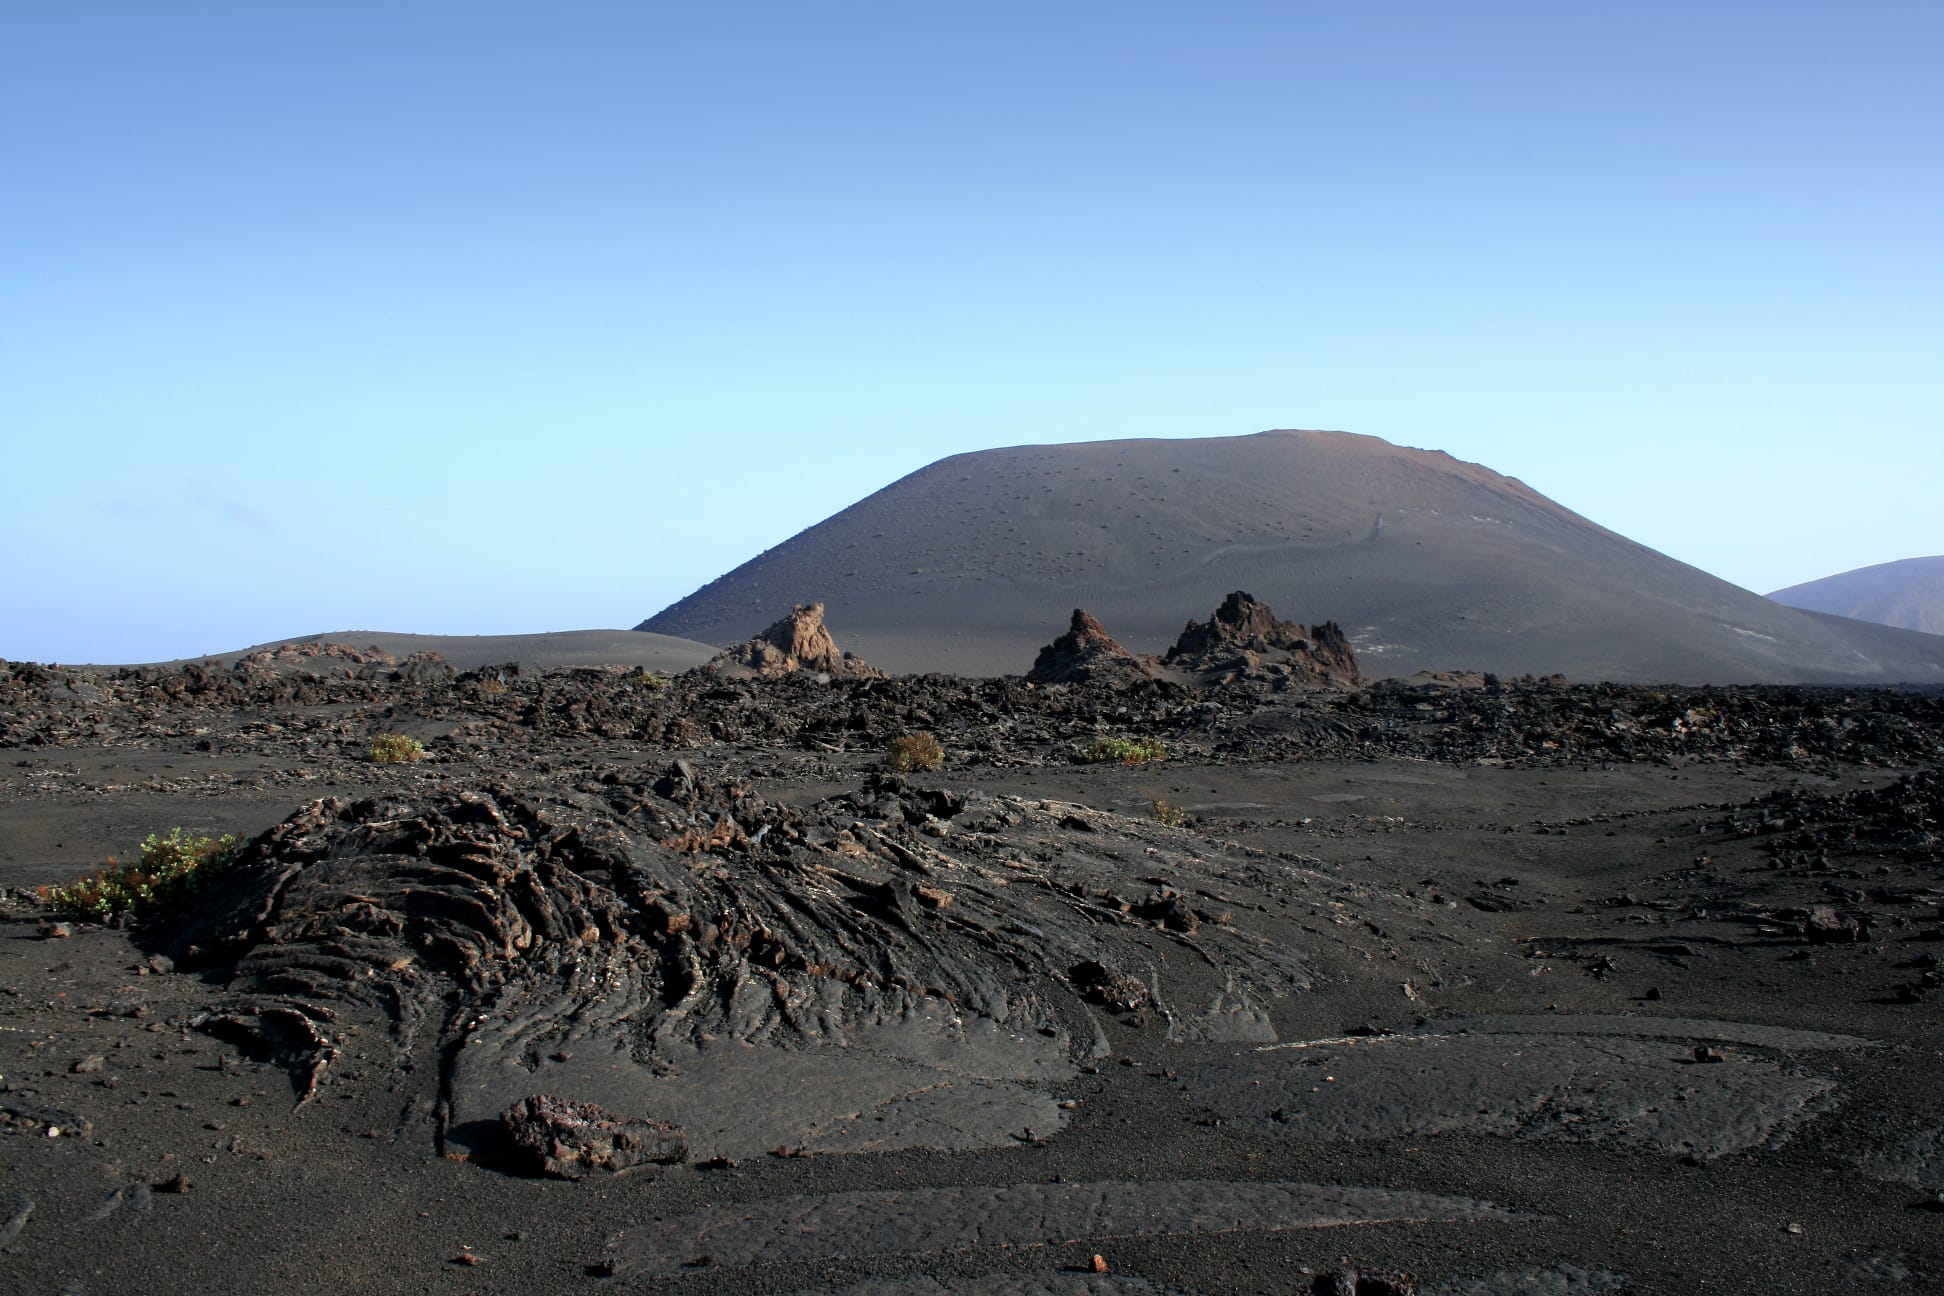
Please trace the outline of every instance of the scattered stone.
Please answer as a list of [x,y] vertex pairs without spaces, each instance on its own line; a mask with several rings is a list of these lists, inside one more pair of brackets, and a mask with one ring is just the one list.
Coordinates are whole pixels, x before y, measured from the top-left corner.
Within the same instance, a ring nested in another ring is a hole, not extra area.
[[49,1137],[84,1136],[94,1132],[90,1120],[70,1110],[35,1103],[15,1094],[0,1095],[0,1128]]
[[16,1195],[14,1208],[4,1221],[0,1221],[0,1247],[5,1247],[18,1237],[33,1213],[35,1204],[24,1195]]
[[179,1172],[167,1179],[154,1183],[151,1188],[156,1192],[172,1194],[185,1194],[190,1190],[191,1182],[183,1172]]
[[1085,999],[1118,1012],[1138,1012],[1153,1006],[1152,993],[1144,982],[1129,973],[1095,960],[1088,960],[1075,965],[1069,972],[1069,978]]
[[73,1074],[91,1074],[101,1072],[105,1066],[105,1056],[98,1054],[90,1054],[74,1062],[70,1069]]
[[315,1097],[327,1067],[341,1053],[330,1033],[331,1010],[322,1006],[271,1002],[242,1005],[228,1011],[219,1010],[200,1013],[190,1019],[190,1025],[216,1038],[236,1044],[260,1058],[276,1062],[287,1070],[301,1106]]
[[681,1132],[666,1123],[645,1118],[619,1116],[591,1103],[571,1101],[543,1094],[519,1100],[499,1116],[514,1151],[516,1167],[526,1173],[575,1180],[595,1171],[618,1173],[649,1165],[671,1165],[687,1159],[687,1142]]
[[142,1182],[116,1187],[105,1196],[91,1218],[98,1221],[124,1209],[133,1214],[144,1214],[152,1208],[152,1190],[149,1184]]
[[1835,908],[1825,905],[1812,906],[1801,928],[1802,937],[1812,944],[1859,943],[1869,940],[1869,923],[1866,917],[1840,914]]

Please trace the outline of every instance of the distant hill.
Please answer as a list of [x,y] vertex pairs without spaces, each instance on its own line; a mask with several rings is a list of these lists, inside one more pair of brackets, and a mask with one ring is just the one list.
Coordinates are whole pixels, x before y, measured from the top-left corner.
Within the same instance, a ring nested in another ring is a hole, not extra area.
[[460,671],[514,662],[537,668],[604,665],[637,666],[651,670],[678,672],[699,665],[715,654],[715,647],[663,635],[609,629],[510,635],[445,636],[377,631],[343,631],[297,636],[224,653],[188,658],[181,661],[232,660],[256,649],[288,643],[331,642],[358,648],[376,647],[401,657],[417,652],[438,652]]
[[1278,431],[1240,437],[1025,446],[952,456],[914,473],[810,528],[643,622],[639,628],[718,644],[748,638],[798,602],[821,600],[839,644],[890,670],[1020,674],[1081,606],[1131,650],[1156,652],[1233,590],[1247,590],[1287,619],[1340,622],[1371,674],[1457,668],[1632,681],[1707,682],[1805,681],[1884,682],[1944,680],[1944,639],[1785,608],[1603,529],[1498,472],[1436,452],[1401,448],[1373,437],[1317,431]]
[[1773,591],[1768,597],[1784,605],[1944,636],[1944,555],[1906,559],[1866,567]]

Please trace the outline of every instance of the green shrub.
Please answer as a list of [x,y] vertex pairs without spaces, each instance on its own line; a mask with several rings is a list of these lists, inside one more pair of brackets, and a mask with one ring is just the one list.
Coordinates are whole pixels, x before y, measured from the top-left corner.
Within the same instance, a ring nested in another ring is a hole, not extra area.
[[1160,742],[1148,739],[1101,738],[1077,757],[1083,763],[1099,763],[1116,762],[1129,765],[1138,765],[1167,759],[1167,748]]
[[651,692],[660,692],[665,690],[672,684],[672,679],[667,673],[656,671],[649,671],[644,669],[634,677],[634,681],[641,687]]
[[936,769],[942,765],[945,752],[935,736],[925,731],[901,736],[892,740],[887,748],[886,759],[893,769],[902,772]]
[[139,864],[118,865],[111,857],[108,864],[64,886],[40,888],[42,903],[103,922],[122,918],[139,919],[177,903],[195,893],[234,862],[239,842],[232,834],[217,838],[187,835],[175,827],[166,838],[152,834],[141,843]]
[[1188,814],[1182,807],[1164,800],[1156,800],[1150,803],[1149,810],[1150,817],[1166,826],[1177,827],[1184,826],[1188,820]]
[[384,733],[376,736],[371,742],[367,758],[376,763],[409,763],[419,761],[425,754],[424,746],[419,740],[402,734]]

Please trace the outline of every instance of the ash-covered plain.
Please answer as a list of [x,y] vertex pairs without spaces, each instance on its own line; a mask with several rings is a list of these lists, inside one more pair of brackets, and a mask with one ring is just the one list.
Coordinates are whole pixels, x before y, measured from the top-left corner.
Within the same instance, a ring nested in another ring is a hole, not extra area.
[[[0,1274],[17,1291],[665,1290],[689,1292],[1936,1291],[1944,1280],[1939,1011],[1943,702],[1888,690],[1620,687],[1460,674],[1366,682],[1336,627],[1290,623],[1237,593],[1158,658],[1129,653],[1080,611],[1020,678],[890,677],[836,648],[814,604],[672,680],[634,668],[473,669],[349,647],[281,646],[219,665],[93,671],[0,664],[0,959]],[[123,924],[95,924],[38,894],[171,828],[240,838],[233,862],[186,899]],[[368,758],[379,733],[416,739],[425,758],[391,765]]]

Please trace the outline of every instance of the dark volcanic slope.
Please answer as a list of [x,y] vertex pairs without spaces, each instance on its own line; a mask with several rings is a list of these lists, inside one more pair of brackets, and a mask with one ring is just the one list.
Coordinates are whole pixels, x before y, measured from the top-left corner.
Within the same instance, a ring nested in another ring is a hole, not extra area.
[[1908,681],[1944,679],[1944,639],[1813,616],[1781,606],[1634,543],[1481,466],[1359,435],[1279,430],[1243,437],[1016,447],[951,457],[904,478],[724,576],[638,627],[719,644],[749,637],[797,601],[823,600],[847,647],[889,670],[1021,673],[1079,605],[1133,651],[1158,651],[1229,591],[1243,588],[1298,621],[1334,619],[1349,633],[1367,672],[1460,668],[1633,681]]
[[1939,635],[1944,633],[1944,556],[1928,556],[1873,565],[1774,591],[1767,597],[1791,607],[1815,611]]

